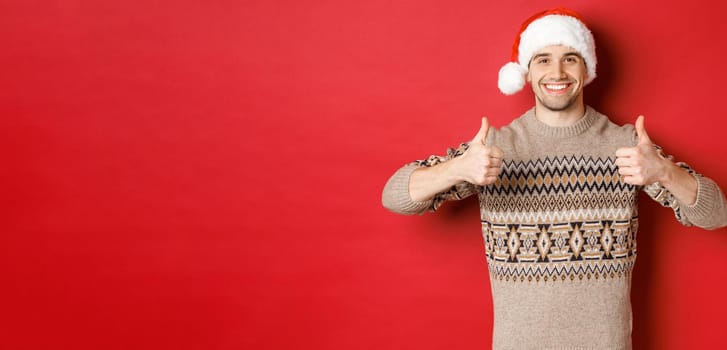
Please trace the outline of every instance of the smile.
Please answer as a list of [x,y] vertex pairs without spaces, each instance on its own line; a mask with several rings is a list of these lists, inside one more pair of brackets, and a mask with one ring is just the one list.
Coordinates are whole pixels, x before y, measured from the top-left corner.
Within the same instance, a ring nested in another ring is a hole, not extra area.
[[567,89],[573,84],[571,83],[544,83],[546,84],[542,84],[548,94],[561,94],[567,91]]

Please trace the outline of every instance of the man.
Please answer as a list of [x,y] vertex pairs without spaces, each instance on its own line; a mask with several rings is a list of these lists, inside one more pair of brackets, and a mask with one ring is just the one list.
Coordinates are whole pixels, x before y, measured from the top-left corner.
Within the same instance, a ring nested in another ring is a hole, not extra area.
[[644,118],[639,116],[634,125],[617,126],[583,102],[583,88],[597,76],[594,38],[578,14],[568,9],[558,8],[537,14],[525,22],[514,46],[513,60],[500,70],[498,85],[504,94],[514,94],[528,82],[535,95],[535,106],[509,125],[495,131],[483,117],[481,128],[471,141],[441,157],[436,156],[404,166],[391,177],[384,188],[382,203],[396,213],[410,214],[434,211],[447,200],[457,200],[475,194],[479,196],[482,228],[491,280],[494,310],[493,349],[541,349],[558,348],[631,349],[631,308],[629,298],[632,271],[636,255],[636,234],[638,223],[636,200],[640,188],[664,206],[671,207],[681,224],[712,228],[727,226],[727,202],[721,190],[712,180],[698,174],[683,163],[674,163],[652,144],[644,127]]

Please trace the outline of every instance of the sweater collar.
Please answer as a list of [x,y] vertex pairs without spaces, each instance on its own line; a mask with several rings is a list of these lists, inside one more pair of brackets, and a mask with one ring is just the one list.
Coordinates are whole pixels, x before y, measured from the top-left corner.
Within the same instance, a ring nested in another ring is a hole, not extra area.
[[576,136],[582,133],[592,126],[597,118],[597,113],[590,106],[586,106],[584,116],[575,123],[569,126],[561,127],[554,127],[546,124],[537,119],[534,107],[525,113],[523,120],[528,128],[534,133],[541,136],[550,137],[555,137],[559,138],[564,137]]

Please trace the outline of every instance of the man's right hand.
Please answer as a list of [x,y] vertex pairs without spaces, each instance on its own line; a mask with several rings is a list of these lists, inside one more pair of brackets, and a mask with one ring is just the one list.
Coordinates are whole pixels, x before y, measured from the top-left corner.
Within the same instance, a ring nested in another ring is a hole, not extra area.
[[482,118],[482,125],[467,149],[462,155],[431,167],[422,167],[412,172],[409,181],[409,193],[412,201],[417,202],[429,200],[435,195],[459,183],[466,182],[482,186],[495,183],[502,168],[503,151],[499,147],[485,145],[489,129],[487,118]]
[[483,186],[495,183],[502,169],[503,159],[504,153],[499,147],[486,145],[486,140],[489,129],[489,123],[487,118],[483,117],[481,127],[475,136],[469,144],[469,148],[459,157],[452,160],[453,169],[461,180],[474,184]]

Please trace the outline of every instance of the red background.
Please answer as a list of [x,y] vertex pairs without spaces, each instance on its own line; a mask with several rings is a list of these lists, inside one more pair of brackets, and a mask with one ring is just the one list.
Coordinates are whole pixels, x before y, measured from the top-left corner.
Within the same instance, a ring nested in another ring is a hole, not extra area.
[[[506,98],[496,88],[496,72],[508,58],[517,27],[532,13],[556,5],[538,1],[138,1],[35,1],[0,2],[0,96],[2,161],[1,307],[0,348],[14,349],[489,349],[492,322],[490,292],[476,206],[472,200],[447,205],[437,216],[405,217],[391,214],[380,206],[380,192],[388,176],[405,162],[441,152],[473,137],[483,114],[500,127],[534,104],[530,91]],[[586,89],[586,101],[622,125],[644,113],[650,138],[727,187],[724,67],[727,5],[717,2],[611,1],[562,1],[585,15],[598,40],[599,78]],[[634,339],[636,349],[727,348],[727,229],[712,231],[681,227],[670,212],[642,197],[639,256],[633,283]]]

